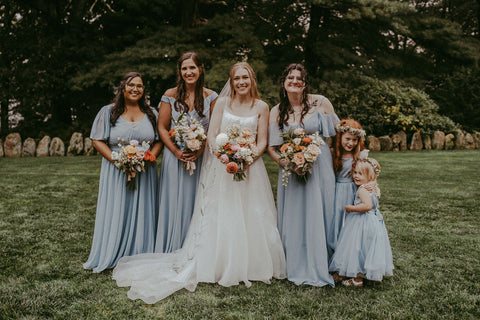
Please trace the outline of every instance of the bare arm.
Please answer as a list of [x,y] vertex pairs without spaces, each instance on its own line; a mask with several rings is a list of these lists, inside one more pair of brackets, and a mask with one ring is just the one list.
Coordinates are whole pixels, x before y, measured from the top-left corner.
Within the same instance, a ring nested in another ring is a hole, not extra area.
[[[284,168],[287,164],[287,160],[285,159],[280,159],[280,155],[277,150],[277,146],[273,146],[269,145],[267,147],[267,151],[270,157],[278,164]],[[278,107],[274,107],[270,112],[269,119],[269,126],[274,125],[278,125]]]
[[371,198],[369,193],[364,187],[360,187],[357,192],[359,199],[360,197],[361,203],[357,205],[346,205],[344,209],[348,212],[356,212],[363,213],[367,212],[372,209],[373,205],[372,204]]
[[268,131],[269,111],[268,105],[265,103],[258,107],[260,108],[257,129],[257,144],[258,156],[260,156],[265,150],[267,146]]
[[183,153],[173,142],[170,138],[169,133],[171,118],[171,107],[169,103],[162,101],[160,107],[158,121],[158,131],[161,139],[163,143],[180,161],[184,161],[183,157]]
[[115,163],[114,162],[111,156],[112,151],[106,143],[105,141],[101,140],[93,140],[93,145],[96,150],[106,159],[110,162],[113,163]]
[[151,151],[153,155],[154,155],[157,159],[159,155],[163,146],[163,143],[161,141],[157,141],[153,146]]

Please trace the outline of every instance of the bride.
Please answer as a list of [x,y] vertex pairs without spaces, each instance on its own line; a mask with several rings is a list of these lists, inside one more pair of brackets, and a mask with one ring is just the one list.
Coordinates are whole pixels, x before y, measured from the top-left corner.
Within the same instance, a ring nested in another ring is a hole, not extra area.
[[[225,164],[221,163],[212,153],[206,151],[198,188],[193,216],[187,236],[182,248],[172,253],[154,253],[125,257],[120,260],[113,272],[113,277],[119,286],[131,286],[127,296],[131,299],[141,299],[147,303],[152,304],[183,288],[193,292],[199,282],[217,282],[223,286],[237,285],[242,281],[248,288],[253,280],[268,283],[272,277],[281,279],[286,277],[285,255],[276,225],[276,210],[269,180],[262,158],[258,156],[249,167],[245,167],[246,178],[242,181],[233,181],[233,174],[227,173]],[[245,62],[234,64],[230,71],[230,79],[221,93],[214,109],[208,132],[207,143],[212,151],[215,151],[215,139],[218,134],[226,131],[227,126],[234,124],[249,129],[255,134],[259,155],[265,150],[267,143],[269,109],[266,103],[259,99],[255,75],[250,65]]]

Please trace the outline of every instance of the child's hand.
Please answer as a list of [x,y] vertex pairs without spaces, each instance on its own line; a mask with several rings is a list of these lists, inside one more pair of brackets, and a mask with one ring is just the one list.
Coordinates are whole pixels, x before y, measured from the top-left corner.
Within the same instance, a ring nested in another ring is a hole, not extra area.
[[352,205],[346,205],[345,207],[345,211],[350,213],[351,212],[355,211],[354,210],[354,206]]

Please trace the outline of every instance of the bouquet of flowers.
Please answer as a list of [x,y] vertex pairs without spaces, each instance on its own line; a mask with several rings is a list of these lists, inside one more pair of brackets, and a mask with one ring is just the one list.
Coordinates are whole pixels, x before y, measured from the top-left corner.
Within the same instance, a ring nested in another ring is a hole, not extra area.
[[[175,126],[169,132],[169,136],[179,149],[183,151],[187,150],[193,152],[197,151],[201,149],[206,138],[205,130],[202,125],[199,121],[192,117],[188,120],[186,113],[182,113],[175,122],[174,120]],[[184,169],[188,171],[191,176],[196,168],[195,162],[191,161],[183,164]]]
[[250,129],[246,128],[241,128],[237,125],[231,125],[226,128],[225,133],[221,133],[216,137],[217,157],[222,163],[226,164],[226,172],[233,174],[233,181],[243,181],[246,177],[245,166],[252,164],[254,160],[258,155],[255,137]]
[[283,159],[287,161],[287,165],[283,170],[282,184],[286,187],[290,176],[293,169],[297,174],[297,180],[302,183],[306,183],[310,174],[311,174],[313,168],[313,164],[321,153],[320,145],[326,144],[317,132],[308,136],[303,128],[297,128],[294,130],[289,130],[281,134],[281,136],[284,140],[284,142],[280,148],[280,159]]
[[131,140],[128,145],[124,145],[120,141],[119,145],[121,148],[120,152],[113,151],[111,156],[114,161],[114,165],[119,169],[126,173],[128,178],[127,181],[127,186],[132,190],[136,190],[136,182],[135,180],[136,174],[145,171],[146,167],[156,162],[156,158],[149,149],[150,147],[149,143],[145,141],[140,145],[137,140]]

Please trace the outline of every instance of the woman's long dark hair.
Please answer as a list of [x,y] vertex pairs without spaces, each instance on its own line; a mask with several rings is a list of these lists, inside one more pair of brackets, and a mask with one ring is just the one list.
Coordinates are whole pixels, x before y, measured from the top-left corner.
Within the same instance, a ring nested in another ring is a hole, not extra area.
[[185,82],[182,76],[181,69],[183,61],[191,58],[199,69],[199,77],[196,83],[195,88],[195,92],[194,107],[200,117],[205,117],[204,110],[204,99],[203,95],[204,79],[204,67],[203,62],[200,57],[198,53],[194,52],[185,52],[179,59],[177,65],[177,75],[176,98],[175,107],[176,111],[181,112],[188,112],[190,107],[185,103],[186,95],[186,87]]
[[[113,101],[113,106],[110,117],[111,126],[115,126],[117,120],[125,111],[125,106],[124,91],[127,84],[129,84],[132,79],[139,77],[143,80],[141,74],[137,72],[129,72],[123,77],[118,88],[117,93]],[[156,122],[156,117],[154,113],[150,107],[147,103],[145,99],[145,93],[143,93],[141,98],[139,99],[138,104],[141,111],[145,113],[148,117],[155,131],[157,127]]]
[[288,95],[284,85],[286,78],[291,71],[296,70],[300,71],[302,77],[304,82],[304,88],[302,97],[302,101],[303,109],[301,115],[300,124],[303,120],[304,116],[308,113],[309,109],[308,99],[309,89],[309,85],[306,68],[301,64],[296,63],[292,63],[284,70],[280,78],[280,89],[279,96],[280,94],[279,113],[279,120],[278,118],[279,128],[282,130],[284,126],[288,123],[289,118],[289,114],[292,110],[292,107],[288,98]]

